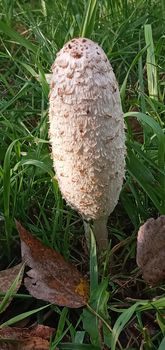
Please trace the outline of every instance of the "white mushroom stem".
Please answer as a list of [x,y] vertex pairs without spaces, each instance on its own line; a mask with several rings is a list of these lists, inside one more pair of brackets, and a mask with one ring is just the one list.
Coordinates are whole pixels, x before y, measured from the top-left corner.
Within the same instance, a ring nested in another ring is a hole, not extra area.
[[[93,232],[96,240],[97,245],[99,250],[104,250],[108,248],[108,236],[107,223],[108,217],[104,217],[94,220],[92,227]],[[88,248],[90,248],[90,232],[91,224],[87,221],[84,219],[83,219],[85,234],[86,239]]]
[[108,236],[107,223],[108,217],[104,217],[94,220],[93,225],[93,230],[96,240],[98,246],[100,250],[103,250],[108,248]]

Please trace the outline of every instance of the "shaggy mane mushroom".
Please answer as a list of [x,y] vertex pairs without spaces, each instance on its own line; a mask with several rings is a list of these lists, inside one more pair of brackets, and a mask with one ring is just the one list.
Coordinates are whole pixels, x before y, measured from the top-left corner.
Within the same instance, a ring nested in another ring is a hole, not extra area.
[[52,148],[53,162],[60,189],[63,196],[69,205],[77,210],[87,221],[93,219],[93,224],[94,232],[99,248],[106,248],[108,243],[107,224],[108,217],[116,206],[123,183],[125,163],[125,143],[123,115],[119,93],[118,85],[110,63],[101,47],[97,43],[85,38],[77,38],[70,41],[60,50],[52,67],[52,77],[50,85],[50,96],[49,119],[50,124],[49,133]]

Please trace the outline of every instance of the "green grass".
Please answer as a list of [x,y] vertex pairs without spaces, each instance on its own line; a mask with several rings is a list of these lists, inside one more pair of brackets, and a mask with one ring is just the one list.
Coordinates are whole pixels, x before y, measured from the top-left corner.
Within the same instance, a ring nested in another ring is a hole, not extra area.
[[[18,262],[20,257],[20,248],[14,222],[15,217],[46,244],[58,250],[67,259],[71,260],[85,273],[89,275],[91,286],[89,306],[83,310],[70,310],[47,305],[52,316],[47,318],[47,310],[32,298],[28,299],[23,289],[20,295],[13,295],[16,311],[9,313],[7,317],[3,313],[0,319],[0,325],[9,325],[33,314],[37,322],[45,322],[56,328],[57,332],[52,341],[51,349],[57,346],[61,349],[103,349],[103,338],[108,347],[114,350],[139,350],[143,343],[143,350],[163,350],[165,345],[165,325],[164,321],[165,297],[165,286],[150,288],[145,284],[138,272],[135,260],[136,250],[136,235],[139,227],[147,218],[165,214],[165,146],[164,123],[165,109],[164,105],[165,93],[165,52],[164,37],[165,15],[164,1],[144,0],[119,0],[77,1],[73,0],[24,2],[24,1],[0,0],[0,56],[1,60],[0,75],[0,213],[0,265],[1,269]],[[49,88],[44,75],[49,72],[57,52],[67,40],[80,35],[86,36],[96,41],[102,46],[111,62],[119,84],[125,118],[127,141],[127,167],[126,176],[119,202],[109,221],[111,247],[105,257],[101,257],[97,263],[94,240],[92,244],[90,259],[84,248],[84,232],[82,218],[66,205],[61,196],[52,166],[48,136],[48,96]],[[103,324],[103,334],[99,335],[98,328]],[[140,124],[134,128],[132,120],[137,120]],[[112,254],[114,266],[110,266]],[[157,295],[160,299],[152,301]],[[90,319],[92,327],[87,326]],[[40,79],[35,79],[38,74]]]

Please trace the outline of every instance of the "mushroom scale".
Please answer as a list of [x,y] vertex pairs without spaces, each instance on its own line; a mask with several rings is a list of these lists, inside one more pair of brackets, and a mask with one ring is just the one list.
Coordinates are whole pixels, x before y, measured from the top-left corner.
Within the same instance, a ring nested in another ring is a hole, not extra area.
[[[77,38],[70,41],[60,50],[52,67],[52,77],[50,85],[49,106],[49,135],[52,148],[53,163],[61,192],[68,204],[75,209],[87,219],[93,219],[99,231],[99,223],[105,222],[106,227],[107,218],[116,206],[122,186],[125,170],[125,144],[124,123],[118,85],[110,63],[101,47],[97,43],[85,38]],[[107,233],[99,232],[100,239],[107,240]],[[96,237],[99,245],[99,238]]]

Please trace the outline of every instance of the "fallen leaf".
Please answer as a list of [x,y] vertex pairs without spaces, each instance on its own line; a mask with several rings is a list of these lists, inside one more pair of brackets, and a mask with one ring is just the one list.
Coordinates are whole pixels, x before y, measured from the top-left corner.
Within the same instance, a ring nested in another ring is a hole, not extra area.
[[48,350],[50,349],[48,341],[37,337],[33,337],[32,339],[27,339],[20,341],[8,341],[2,340],[2,344],[1,341],[0,339],[0,349],[3,350]]
[[[0,271],[0,293],[6,293],[9,289],[19,274],[20,273],[19,279],[14,287],[14,288],[13,292],[16,293],[20,287],[22,281],[23,273],[22,263],[19,264],[13,267],[9,268],[5,270]],[[6,302],[5,309],[6,309],[10,302],[11,302],[13,293],[11,293],[11,299],[10,297],[7,303]],[[3,298],[0,298],[0,302],[1,302]],[[22,269],[21,273],[20,274],[21,267]],[[3,310],[4,312],[4,309]]]
[[44,339],[49,340],[55,330],[56,329],[46,326],[42,325],[39,325],[28,328],[12,327],[10,327],[0,328],[0,339],[4,338],[8,340],[22,340],[23,338],[34,337],[39,337]]
[[[8,327],[0,329],[0,349],[3,350],[47,350],[49,349],[50,341],[51,336],[53,335],[54,329],[46,326],[40,325],[38,325],[38,326],[30,328],[31,329],[26,328]],[[57,347],[56,350],[58,350]]]
[[[6,292],[10,287],[13,282],[19,273],[20,270],[22,266],[22,263],[19,264],[13,267],[0,271],[0,292],[2,293],[6,293]],[[19,281],[19,285],[17,285],[17,290],[19,289],[21,282],[22,281]]]
[[165,215],[163,215],[156,219],[156,220],[152,218],[148,219],[140,228],[138,233],[137,242],[137,265],[141,268],[144,280],[148,283],[152,285],[158,284],[165,279]]
[[74,266],[70,263],[65,261],[63,257],[56,251],[42,244],[38,239],[34,237],[17,222],[16,224],[21,240],[21,246],[22,258],[26,265],[32,269],[27,272],[28,277],[25,278],[24,282],[27,289],[31,295],[38,299],[40,299],[62,306],[66,306],[72,308],[77,308],[86,305],[88,297],[88,292],[89,288],[86,280]]
[[42,338],[45,339],[49,340],[55,330],[56,329],[46,326],[42,325],[38,325],[36,326],[31,328],[31,336],[35,336],[34,335]]

